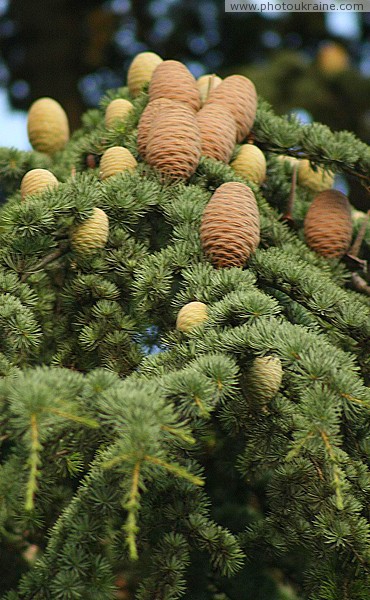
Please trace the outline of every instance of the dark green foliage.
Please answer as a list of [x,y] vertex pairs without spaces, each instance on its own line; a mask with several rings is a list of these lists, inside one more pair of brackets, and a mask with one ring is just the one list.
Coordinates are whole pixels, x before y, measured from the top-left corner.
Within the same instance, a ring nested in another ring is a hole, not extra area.
[[[306,248],[302,233],[302,220],[313,195],[298,188],[296,232],[281,220],[289,193],[291,169],[274,158],[273,153],[304,154],[319,164],[365,176],[370,172],[370,150],[349,133],[332,133],[318,123],[305,128],[293,120],[278,117],[261,101],[254,130],[258,143],[269,152],[269,178],[260,189],[252,183],[261,216],[261,245],[244,269],[214,269],[203,257],[199,236],[201,215],[214,190],[225,181],[242,181],[229,166],[204,158],[188,184],[166,184],[142,161],[135,172],[98,180],[98,167],[89,170],[83,159],[88,152],[100,157],[104,149],[118,143],[128,146],[136,156],[136,124],[147,99],[145,91],[135,102],[135,110],[129,121],[109,132],[104,125],[103,110],[89,111],[67,148],[48,166],[63,181],[58,188],[20,201],[18,186],[22,175],[39,160],[39,154],[14,153],[14,175],[9,172],[9,150],[0,149],[0,173],[10,197],[0,213],[0,389],[1,416],[0,531],[3,568],[17,573],[3,578],[3,600],[113,600],[120,576],[125,578],[130,599],[248,600],[252,598],[275,600],[364,600],[369,592],[370,546],[368,505],[370,501],[369,360],[370,321],[368,297],[348,288],[351,274],[342,262],[323,259]],[[280,358],[284,377],[278,394],[265,406],[249,398],[246,375],[254,358],[268,355]],[[69,244],[70,228],[90,217],[95,206],[104,209],[110,220],[110,237],[105,249],[83,257],[74,253]],[[183,305],[196,299],[208,305],[208,320],[187,334],[174,330],[177,313]],[[127,89],[109,92],[101,108],[115,97],[127,97]],[[27,559],[29,549],[36,548],[40,560]]]

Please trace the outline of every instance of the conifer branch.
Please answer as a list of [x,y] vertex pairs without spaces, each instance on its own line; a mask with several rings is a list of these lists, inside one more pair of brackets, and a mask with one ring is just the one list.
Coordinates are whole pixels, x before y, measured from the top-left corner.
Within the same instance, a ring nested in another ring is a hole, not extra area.
[[348,253],[349,255],[354,257],[358,257],[359,252],[367,229],[367,227],[369,220],[370,214],[370,210],[368,210],[364,219],[360,227],[355,240],[354,241]]
[[340,472],[335,456],[332,446],[330,443],[328,435],[325,431],[320,431],[321,436],[324,442],[325,447],[327,451],[331,462],[332,462],[333,468],[334,485],[336,494],[336,505],[339,511],[344,509],[343,498],[341,488],[342,488],[342,484],[340,476]]
[[204,481],[200,478],[190,473],[185,469],[179,465],[171,464],[163,460],[153,456],[145,455],[144,458],[146,461],[162,467],[174,474],[189,481],[195,485],[202,486],[204,485]]
[[196,442],[195,438],[189,434],[180,429],[179,429],[165,425],[162,425],[162,430],[167,432],[190,444],[195,444]]
[[142,460],[138,460],[135,465],[133,470],[131,488],[126,501],[123,506],[128,512],[128,514],[124,529],[127,535],[127,542],[129,550],[129,555],[131,560],[138,560],[138,553],[136,541],[136,534],[138,533],[139,529],[137,525],[137,516],[140,506],[140,495],[139,490],[140,472]]
[[42,448],[39,438],[39,434],[36,414],[31,414],[31,428],[30,432],[31,438],[31,453],[28,462],[30,466],[30,472],[26,490],[26,498],[25,509],[30,512],[34,507],[34,496],[38,486],[37,487],[38,468],[41,463],[39,453]]
[[67,246],[61,246],[46,256],[33,267],[32,271],[28,271],[21,276],[21,283],[25,282],[31,275],[41,270],[50,263],[57,259],[63,255],[67,253]]
[[66,412],[59,410],[61,409],[53,408],[49,408],[48,411],[69,420],[71,420],[77,423],[93,428],[99,428],[99,423],[96,421],[87,417],[78,416],[71,413]]

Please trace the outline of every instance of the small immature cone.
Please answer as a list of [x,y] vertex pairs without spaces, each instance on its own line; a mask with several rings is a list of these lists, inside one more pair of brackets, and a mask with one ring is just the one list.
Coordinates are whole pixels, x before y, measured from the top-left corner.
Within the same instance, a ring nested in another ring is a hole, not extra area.
[[61,105],[53,99],[48,97],[37,99],[31,106],[28,113],[27,131],[30,143],[35,150],[49,154],[53,154],[58,151],[63,149],[69,140],[69,125],[67,116]]
[[186,66],[178,61],[172,60],[165,60],[155,70],[152,76],[149,87],[149,96],[150,102],[159,98],[166,98],[188,104],[194,111],[199,111],[201,104],[200,95],[197,84],[195,79]]
[[283,371],[281,363],[278,357],[267,356],[265,357],[259,357],[254,360],[246,376],[247,395],[260,402],[266,402],[273,398],[279,390],[282,381]]
[[222,81],[220,77],[214,74],[207,74],[202,76],[197,79],[197,85],[199,90],[202,106],[206,100],[213,89],[217,87]]
[[196,117],[200,131],[202,152],[204,156],[228,163],[232,155],[234,149],[236,138],[236,123],[231,113],[228,108],[222,105],[213,104],[204,107],[197,113]]
[[318,192],[330,189],[332,186],[334,179],[334,174],[326,172],[321,168],[318,167],[316,171],[310,166],[310,161],[306,159],[299,160],[298,173],[298,181],[299,185],[306,187],[313,191]]
[[27,196],[38,193],[42,192],[46,189],[54,188],[59,185],[57,178],[49,171],[45,169],[32,169],[26,173],[22,179],[20,188],[22,200],[24,200]]
[[200,132],[195,115],[188,106],[177,104],[168,107],[158,114],[149,132],[146,154],[146,161],[164,176],[174,181],[185,180],[194,174],[201,156]]
[[71,233],[70,240],[72,249],[77,253],[81,255],[88,255],[105,246],[107,242],[109,234],[109,222],[108,217],[104,211],[95,207],[92,216],[74,228]]
[[130,93],[134,97],[138,96],[144,85],[150,82],[153,73],[157,66],[162,62],[162,58],[153,52],[141,52],[133,60],[128,70],[127,81]]
[[229,182],[221,185],[214,193],[204,211],[202,218],[200,230],[200,238],[204,253],[216,268],[235,267],[243,267],[247,260],[255,252],[260,240],[260,224],[259,213],[255,197],[252,191],[247,185],[237,182]]
[[304,234],[308,246],[322,256],[329,258],[341,258],[349,249],[353,232],[351,216],[351,208],[348,200],[346,196],[337,190],[326,190],[318,194],[310,206],[304,221]]
[[135,158],[127,148],[119,146],[108,148],[101,157],[99,177],[103,180],[109,177],[125,171],[134,171],[137,166],[137,162]]
[[170,100],[166,98],[158,98],[158,99],[148,103],[148,104],[142,113],[140,119],[138,126],[137,135],[137,144],[140,155],[145,159],[146,155],[146,150],[150,129],[157,115],[162,108],[174,105],[174,101]]
[[238,175],[245,177],[251,181],[260,184],[265,180],[266,174],[266,161],[263,152],[256,146],[252,144],[243,144],[240,149],[236,158],[230,165]]
[[178,314],[176,324],[176,329],[183,332],[188,332],[195,327],[202,324],[207,318],[207,305],[201,302],[195,301],[189,303],[182,307]]
[[134,107],[132,103],[125,99],[119,98],[110,102],[106,109],[105,116],[105,125],[109,128],[113,127],[114,123],[118,121],[123,122]]
[[232,75],[224,79],[210,94],[204,105],[219,103],[226,105],[232,113],[236,122],[237,128],[237,142],[241,143],[251,129],[255,119],[257,107],[257,94],[254,84],[247,78],[241,75]]

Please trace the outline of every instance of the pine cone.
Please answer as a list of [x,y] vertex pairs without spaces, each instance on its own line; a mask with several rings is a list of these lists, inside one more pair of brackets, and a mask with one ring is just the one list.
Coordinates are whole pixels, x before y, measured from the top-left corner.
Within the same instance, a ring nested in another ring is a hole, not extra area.
[[49,171],[45,169],[36,168],[29,171],[23,176],[20,187],[22,200],[23,200],[28,196],[32,194],[36,194],[41,192],[48,188],[53,188],[58,187],[59,183],[56,177]]
[[145,159],[148,139],[149,134],[151,126],[160,110],[164,107],[170,106],[175,104],[175,102],[166,98],[159,98],[156,100],[154,100],[148,104],[142,113],[138,126],[137,135],[137,144],[140,155]]
[[240,143],[250,131],[255,119],[257,107],[257,96],[254,84],[247,78],[241,75],[232,75],[224,79],[210,94],[204,105],[216,103],[226,105],[232,113],[236,122],[237,128],[237,142]]
[[134,97],[138,96],[144,85],[150,82],[153,72],[159,64],[163,62],[161,57],[152,52],[141,52],[133,60],[128,70],[127,79],[128,87],[131,95]]
[[69,140],[69,125],[67,116],[61,105],[53,99],[48,97],[37,99],[31,106],[28,113],[27,131],[30,143],[35,150],[49,154],[53,154],[58,151],[63,149]]
[[127,117],[134,107],[130,101],[120,98],[118,98],[110,102],[106,109],[105,116],[105,124],[108,129],[114,126],[115,122],[120,121],[124,121]]
[[348,200],[346,196],[337,190],[326,190],[318,194],[310,206],[304,221],[304,233],[307,244],[314,251],[323,256],[330,258],[340,258],[348,251],[352,237],[352,231],[351,208]]
[[313,191],[318,192],[330,189],[333,183],[334,179],[334,174],[326,172],[322,168],[318,167],[316,171],[310,166],[310,161],[306,159],[299,160],[298,171],[298,176],[297,178],[299,185],[306,187]]
[[70,239],[72,249],[77,253],[81,255],[88,255],[105,246],[109,235],[109,220],[104,210],[94,207],[92,216],[80,224],[75,227],[72,231]]
[[247,388],[247,394],[251,396],[254,400],[265,402],[273,398],[279,390],[281,384],[283,373],[281,362],[279,358],[270,356],[259,357],[254,360],[246,376],[245,381]]
[[200,229],[200,238],[205,255],[209,258],[216,268],[231,267],[242,267],[258,246],[260,239],[260,222],[258,209],[254,194],[250,188],[243,183],[229,182],[221,185],[214,193],[204,211]]
[[103,180],[109,177],[125,171],[133,171],[137,166],[137,162],[135,158],[128,149],[120,146],[108,148],[101,157],[99,177]]
[[236,138],[236,123],[230,111],[226,106],[216,104],[212,104],[204,107],[198,112],[196,116],[200,131],[201,141],[202,155],[227,163],[228,163],[232,155],[234,149]]
[[199,128],[193,111],[186,105],[175,104],[177,106],[169,106],[158,114],[150,130],[147,146],[146,157],[148,163],[173,181],[187,179],[195,172],[201,156],[201,145]]
[[245,177],[249,180],[258,184],[260,184],[265,180],[266,174],[266,161],[263,152],[256,146],[252,144],[243,144],[240,149],[234,161],[230,165],[238,175]]
[[212,90],[218,86],[222,81],[220,77],[214,74],[207,74],[202,76],[197,79],[197,84],[201,99],[201,104],[203,105],[207,99]]
[[185,332],[189,332],[193,328],[203,323],[207,318],[207,305],[201,302],[195,301],[189,303],[182,307],[178,314],[176,324],[176,329]]
[[188,104],[194,111],[199,111],[201,104],[199,91],[195,79],[186,66],[179,62],[174,60],[165,60],[154,71],[149,87],[149,97],[150,101],[160,98],[166,98]]

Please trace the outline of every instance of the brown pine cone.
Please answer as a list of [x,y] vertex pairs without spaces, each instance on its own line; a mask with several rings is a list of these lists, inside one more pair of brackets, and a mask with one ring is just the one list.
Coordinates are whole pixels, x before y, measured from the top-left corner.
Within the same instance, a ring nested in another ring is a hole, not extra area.
[[146,154],[146,159],[149,164],[158,170],[166,177],[174,181],[188,178],[196,171],[201,155],[201,146],[199,129],[194,112],[186,105],[177,104],[173,106],[169,106],[158,114],[149,132]]
[[200,93],[195,79],[186,66],[179,62],[174,60],[166,60],[157,66],[152,76],[149,87],[149,97],[150,101],[160,98],[166,98],[188,104],[194,111],[199,111],[201,104]]
[[233,267],[243,267],[248,258],[255,252],[260,240],[260,224],[259,213],[255,197],[252,191],[247,185],[237,182],[229,182],[221,185],[215,192],[204,210],[200,230],[201,243],[205,254],[216,268]]
[[159,98],[148,103],[148,104],[142,113],[140,119],[138,126],[137,135],[137,143],[139,152],[141,156],[145,159],[146,154],[146,150],[148,139],[149,134],[151,126],[160,110],[164,107],[174,105],[174,101],[170,100],[167,98]]
[[202,151],[202,155],[227,163],[229,162],[233,152],[236,140],[236,124],[233,116],[229,109],[225,106],[217,104],[211,104],[203,107],[196,116],[200,131]]
[[233,75],[225,78],[215,89],[213,89],[205,103],[205,105],[217,103],[226,105],[232,113],[236,122],[237,128],[237,142],[241,143],[251,129],[255,119],[257,107],[257,94],[254,84],[247,78],[241,75]]
[[304,233],[307,244],[310,248],[319,254],[328,258],[341,258],[347,251],[351,243],[353,229],[352,224],[350,203],[345,195],[336,190],[327,190],[319,193],[315,198],[309,208],[304,221]]

